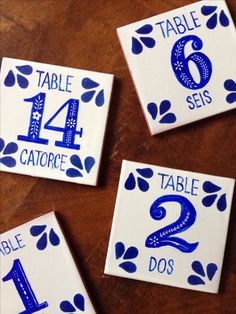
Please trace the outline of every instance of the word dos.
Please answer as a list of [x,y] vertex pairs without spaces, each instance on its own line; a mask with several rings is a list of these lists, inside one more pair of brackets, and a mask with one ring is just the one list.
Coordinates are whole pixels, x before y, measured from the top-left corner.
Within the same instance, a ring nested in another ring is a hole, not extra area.
[[149,272],[157,271],[160,273],[166,273],[169,275],[171,275],[173,273],[174,269],[174,260],[172,259],[167,260],[164,258],[162,258],[158,260],[154,257],[152,256],[150,257],[149,266]]

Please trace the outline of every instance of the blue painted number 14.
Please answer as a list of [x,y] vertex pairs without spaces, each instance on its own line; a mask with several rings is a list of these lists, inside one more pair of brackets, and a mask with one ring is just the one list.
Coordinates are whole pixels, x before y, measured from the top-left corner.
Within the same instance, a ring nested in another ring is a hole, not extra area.
[[[55,141],[55,146],[62,147],[80,150],[80,145],[75,143],[75,139],[76,135],[82,136],[83,132],[83,128],[80,128],[80,131],[76,130],[78,121],[79,104],[79,100],[71,98],[64,103],[49,120],[45,123],[44,128],[50,130],[61,132],[63,133],[62,141]],[[48,143],[48,139],[40,137],[41,128],[42,124],[43,116],[45,106],[46,94],[44,93],[40,93],[31,98],[24,99],[24,101],[32,103],[31,115],[30,116],[30,121],[27,135],[19,135],[17,140],[23,141],[30,142],[47,145]],[[62,112],[61,111],[67,107],[67,113],[65,122],[64,127],[59,127],[51,125],[52,121]]]

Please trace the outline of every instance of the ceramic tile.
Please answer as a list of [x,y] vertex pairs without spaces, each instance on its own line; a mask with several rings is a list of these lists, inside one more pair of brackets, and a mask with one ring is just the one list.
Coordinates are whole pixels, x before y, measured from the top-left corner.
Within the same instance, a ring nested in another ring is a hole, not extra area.
[[218,292],[232,199],[234,184],[233,179],[202,174],[127,161],[123,161],[115,209],[106,262],[105,273],[112,275],[190,289],[216,293]]
[[1,298],[0,309],[2,314],[7,314],[26,313],[24,314],[39,313],[43,314],[50,313],[87,313],[91,314],[95,312],[73,259],[61,229],[53,212],[51,212],[5,233],[1,234],[0,247],[1,281]]
[[195,3],[119,28],[117,31],[142,107],[147,122],[152,135],[235,108],[236,104],[236,63],[235,59],[236,51],[236,36],[235,27],[225,1],[200,1]]
[[102,149],[112,87],[113,75],[27,61],[7,58],[3,58],[1,73],[0,150],[0,170],[35,176],[43,177],[91,185],[96,185],[97,181]]

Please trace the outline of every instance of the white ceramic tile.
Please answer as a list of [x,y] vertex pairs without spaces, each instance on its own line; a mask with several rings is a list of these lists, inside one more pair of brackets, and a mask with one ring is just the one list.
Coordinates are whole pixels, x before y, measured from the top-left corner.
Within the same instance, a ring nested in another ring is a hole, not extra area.
[[123,161],[115,209],[106,262],[105,273],[108,274],[189,289],[217,293],[219,285],[230,213],[234,184],[233,179],[202,174],[167,168],[127,161]]
[[236,36],[235,27],[229,11],[224,1],[201,1],[119,28],[118,34],[147,122],[152,135],[210,116],[232,109],[236,107]]
[[1,73],[0,150],[0,170],[85,184],[96,186],[99,168],[112,87],[113,75],[33,62],[22,60],[3,58]]
[[61,229],[53,212],[51,212],[5,233],[1,234],[0,247],[1,281],[1,298],[0,309],[2,314],[11,314],[22,313],[26,314],[37,313],[41,314],[64,313],[86,313],[91,314],[95,312],[73,259]]

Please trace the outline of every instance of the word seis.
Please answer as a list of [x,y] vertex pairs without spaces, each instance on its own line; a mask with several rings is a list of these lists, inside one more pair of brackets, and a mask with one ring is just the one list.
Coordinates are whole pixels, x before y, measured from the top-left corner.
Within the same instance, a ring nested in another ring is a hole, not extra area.
[[11,239],[4,240],[0,242],[0,253],[4,256],[19,250],[20,249],[25,248],[23,247],[27,246],[22,243],[23,241],[21,237],[21,234],[17,234]]
[[169,275],[171,275],[173,273],[174,269],[174,260],[172,259],[167,260],[164,258],[160,258],[159,260],[152,256],[150,258],[148,271],[150,272],[157,271],[160,273],[166,273]]
[[186,100],[188,104],[189,109],[193,110],[194,109],[200,108],[212,103],[212,99],[209,94],[209,91],[205,90],[202,92],[194,93],[186,98]]
[[161,189],[168,190],[168,189],[172,191],[181,192],[195,196],[197,196],[196,190],[198,189],[198,185],[197,185],[199,181],[198,179],[191,179],[187,177],[184,177],[177,175],[178,176],[161,173],[158,173],[158,174],[161,178]]
[[73,76],[69,75],[65,75],[53,73],[46,72],[41,70],[36,70],[36,71],[38,74],[38,87],[43,88],[45,87],[46,88],[49,90],[58,90],[63,92],[67,92],[71,93],[70,86],[72,85],[72,81]]

